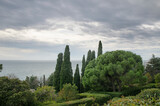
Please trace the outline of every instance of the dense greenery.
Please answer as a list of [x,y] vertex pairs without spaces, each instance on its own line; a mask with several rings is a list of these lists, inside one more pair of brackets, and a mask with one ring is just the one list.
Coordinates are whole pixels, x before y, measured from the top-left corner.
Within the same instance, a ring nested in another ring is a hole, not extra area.
[[156,87],[160,88],[160,73],[159,73],[155,75],[155,79]]
[[58,54],[57,62],[55,70],[53,77],[53,85],[55,88],[56,92],[60,91],[60,74],[63,60],[63,54],[61,53]]
[[103,42],[99,41],[98,50],[97,58],[99,56],[103,53],[102,48],[102,43]]
[[94,49],[91,53],[91,60],[95,59],[95,52]]
[[36,91],[35,92],[36,97],[38,101],[42,102],[46,101],[50,101],[55,100],[56,96],[54,88],[49,86],[44,86],[42,87],[38,87]]
[[30,91],[29,92],[29,88],[28,84],[24,81],[20,81],[20,80],[16,78],[17,79],[10,79],[7,77],[0,77],[0,104],[2,106],[35,106],[36,104],[36,102],[34,94]]
[[40,82],[37,77],[38,76],[33,76],[33,75],[29,77],[27,76],[25,80],[29,85],[30,89],[35,89],[39,87],[40,86]]
[[73,80],[75,85],[78,87],[78,91],[80,92],[80,80],[79,67],[77,63],[76,68],[74,76],[74,80]]
[[82,72],[81,76],[83,77],[84,76],[85,66],[86,66],[85,63],[85,55],[83,55],[82,62],[82,67],[81,72]]
[[92,53],[90,49],[87,54],[87,57],[85,65],[87,66],[88,64],[91,60]]
[[69,84],[64,84],[63,86],[63,90],[62,88],[58,94],[58,100],[57,101],[59,102],[73,100],[78,98],[78,92],[77,88],[78,90],[77,86]]
[[149,73],[151,75],[152,79],[153,82],[154,80],[154,76],[158,73],[160,73],[160,58],[159,57],[155,57],[155,55],[153,55],[151,59],[149,61],[146,67],[145,71]]
[[72,83],[73,78],[72,74],[73,74],[70,60],[70,52],[69,47],[70,46],[66,45],[64,55],[64,60],[62,64],[60,75],[60,89],[64,88],[63,87],[63,84],[70,83]]
[[131,86],[134,84],[139,83],[143,83],[146,81],[146,77],[144,76],[143,75],[144,70],[141,57],[131,52],[127,51],[118,50],[116,51],[108,52],[100,56],[95,60],[91,61],[87,66],[85,70],[84,76],[82,82],[85,88],[96,91],[99,90],[106,90],[108,89],[103,89],[108,87],[109,90],[110,84],[111,84],[113,92],[114,90],[115,92],[117,88],[119,92],[120,91],[121,91],[122,86]]

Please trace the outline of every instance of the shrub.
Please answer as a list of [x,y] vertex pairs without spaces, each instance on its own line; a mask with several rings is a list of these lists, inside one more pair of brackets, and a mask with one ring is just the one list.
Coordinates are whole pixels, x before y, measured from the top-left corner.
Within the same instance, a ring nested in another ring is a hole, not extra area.
[[77,99],[79,97],[78,94],[77,86],[69,84],[64,84],[63,87],[62,91],[61,89],[59,93],[58,92],[58,97],[57,102],[61,102],[66,101]]
[[145,100],[139,99],[132,97],[125,97],[127,98],[121,97],[123,98],[119,98],[113,99],[107,102],[109,103],[104,105],[105,106],[144,106],[142,105],[149,106],[147,105],[152,106],[152,103],[149,103],[149,102]]
[[155,79],[156,87],[160,88],[160,73],[159,73],[155,75]]
[[152,98],[156,99],[156,100],[160,98],[160,89],[153,88],[151,89],[146,89],[142,91],[140,91],[142,92],[138,94],[137,97],[139,98],[148,99]]
[[37,105],[35,104],[37,103],[34,95],[30,90],[29,92],[29,87],[27,83],[24,81],[20,81],[20,80],[16,78],[14,79],[10,79],[7,77],[0,77],[0,104],[2,106],[32,106]]
[[134,96],[141,92],[142,87],[137,87],[133,86],[133,87],[124,88],[124,90],[122,92],[123,95],[126,96]]
[[39,102],[50,101],[55,100],[56,97],[55,90],[53,87],[49,86],[45,86],[37,88],[37,91],[36,89],[35,94],[37,98],[37,100],[41,101]]
[[111,96],[107,94],[103,94],[91,93],[81,93],[80,96],[83,97],[88,97],[86,98],[93,97],[95,99],[95,103],[102,104],[103,104],[109,100],[110,98],[111,100]]

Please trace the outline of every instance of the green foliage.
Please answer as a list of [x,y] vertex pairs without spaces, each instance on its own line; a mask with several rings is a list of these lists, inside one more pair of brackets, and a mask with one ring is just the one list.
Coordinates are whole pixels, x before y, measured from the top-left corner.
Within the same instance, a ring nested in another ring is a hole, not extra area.
[[102,42],[100,41],[99,40],[98,51],[97,57],[103,54],[101,53],[103,52],[102,49]]
[[95,52],[94,49],[91,53],[91,60],[95,59]]
[[[95,60],[92,60],[87,66],[85,70],[84,77],[82,78],[82,82],[84,87],[90,90],[94,90],[99,91],[110,89],[110,86],[112,86],[112,90],[114,91],[118,90],[119,92],[123,86],[132,86],[133,84],[140,83],[140,84],[145,82],[147,77],[143,76],[144,68],[142,64],[142,60],[140,56],[128,51],[117,50],[117,51],[108,52],[100,56]],[[111,84],[113,85],[110,85]],[[104,89],[105,88],[107,89]]]
[[62,88],[58,94],[58,97],[57,102],[67,101],[77,99],[78,97],[78,93],[77,86],[69,84],[64,84],[63,89]]
[[86,66],[85,63],[85,55],[83,55],[82,61],[82,65],[81,74],[82,72],[81,76],[83,77],[84,76],[85,66]]
[[137,87],[138,86],[131,86],[133,87],[128,87],[123,89],[122,94],[125,96],[134,96],[141,92],[142,88],[141,86]]
[[142,92],[137,95],[138,98],[147,99],[153,98],[157,100],[158,99],[160,98],[160,89],[154,88],[150,89],[146,89],[142,91],[140,91]]
[[78,94],[82,97],[88,97],[86,98],[93,97],[95,99],[94,103],[97,103],[102,105],[103,104],[109,100],[110,98],[111,100],[111,96],[107,94],[103,94],[93,93],[80,93],[82,94]]
[[38,87],[36,91],[35,90],[35,94],[36,96],[38,101],[42,102],[55,100],[56,96],[54,88],[50,86],[45,86],[41,87]]
[[90,49],[87,54],[87,59],[85,64],[87,67],[88,64],[91,60],[92,54]]
[[120,98],[113,98],[112,100],[108,101],[108,104],[103,105],[106,106],[159,106],[158,103],[160,102],[158,100],[156,101],[149,99],[149,100],[134,98],[136,97],[124,97]]
[[155,57],[154,54],[151,59],[149,61],[147,65],[145,71],[149,73],[150,73],[151,77],[152,75],[152,79],[153,81],[154,77],[158,72],[159,74],[160,68],[160,58],[159,57]]
[[0,64],[0,72],[2,70],[3,66],[4,65]]
[[53,86],[54,73],[50,73],[52,74],[48,77],[47,84],[49,86]]
[[72,71],[70,59],[70,54],[69,47],[67,44],[65,49],[64,56],[64,60],[62,64],[60,75],[60,89],[64,88],[63,87],[63,84],[70,83],[72,83],[73,78],[72,73],[73,75]]
[[151,81],[153,80],[151,75],[147,72],[145,75],[147,78],[147,83],[153,82]]
[[60,74],[63,60],[63,54],[61,53],[58,54],[57,62],[55,70],[53,77],[53,78],[52,82],[53,80],[53,85],[55,88],[56,92],[60,91]]
[[160,73],[159,73],[155,75],[155,79],[156,87],[160,88]]
[[79,67],[77,63],[75,72],[74,76],[74,80],[73,80],[75,85],[78,87],[79,93],[80,91],[80,80]]
[[76,100],[69,101],[57,104],[59,105],[57,106],[77,106],[81,104],[85,104],[85,106],[91,106],[92,103],[93,105],[94,100],[95,99],[91,97],[89,98],[84,98]]
[[27,83],[25,81],[21,81],[18,79],[10,79],[7,77],[0,77],[0,85],[1,83],[0,90],[0,102],[1,106],[34,106],[36,105],[36,101],[34,95],[30,90],[29,92],[29,87]]
[[37,77],[38,76],[33,76],[33,75],[29,77],[27,76],[26,75],[26,80],[25,80],[29,85],[31,90],[32,89],[37,89],[37,87],[39,87],[40,82]]

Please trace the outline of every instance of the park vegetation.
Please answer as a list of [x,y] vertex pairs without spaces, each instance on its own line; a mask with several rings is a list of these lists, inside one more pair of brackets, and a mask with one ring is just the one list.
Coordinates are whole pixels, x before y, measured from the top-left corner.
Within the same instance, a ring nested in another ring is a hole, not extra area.
[[1,106],[79,106],[93,106],[91,105],[100,106],[102,105],[107,106],[124,106],[128,105],[141,106],[143,105],[150,106],[160,105],[160,58],[153,55],[151,59],[148,62],[146,66],[144,66],[141,56],[129,51],[120,50],[103,52],[103,47],[101,41],[99,41],[97,55],[96,54],[95,50],[88,50],[87,56],[83,55],[82,60],[82,65],[80,70],[78,63],[76,66],[75,73],[73,73],[70,57],[70,50],[69,45],[66,45],[64,53],[59,53],[57,57],[57,61],[55,69],[46,81],[45,75],[39,79],[35,76],[26,77],[26,81],[22,81],[17,78],[0,77],[0,102]]

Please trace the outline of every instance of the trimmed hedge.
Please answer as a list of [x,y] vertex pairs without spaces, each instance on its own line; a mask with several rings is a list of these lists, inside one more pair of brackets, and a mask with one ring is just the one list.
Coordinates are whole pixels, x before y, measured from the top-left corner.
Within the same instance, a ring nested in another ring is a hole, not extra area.
[[88,106],[89,104],[89,106],[94,103],[94,101],[95,99],[91,97],[89,98],[85,98],[77,100],[69,101],[61,103],[58,103],[58,106],[76,106],[82,104],[84,104]]
[[107,94],[103,94],[91,93],[80,93],[82,94],[78,94],[82,97],[88,97],[86,98],[93,97],[95,99],[94,103],[97,103],[101,105],[103,104],[112,98],[111,96]]

